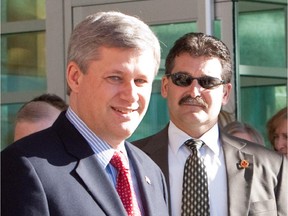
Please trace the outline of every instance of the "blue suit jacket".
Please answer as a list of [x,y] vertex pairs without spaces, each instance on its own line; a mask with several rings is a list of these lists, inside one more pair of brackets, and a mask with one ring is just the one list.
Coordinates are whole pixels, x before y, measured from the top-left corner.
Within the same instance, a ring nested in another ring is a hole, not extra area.
[[[288,175],[287,158],[258,144],[253,143],[224,134],[220,132],[221,141],[225,159],[228,191],[228,215],[233,216],[258,215],[265,216],[288,216],[288,202],[287,198],[288,194]],[[162,170],[166,178],[167,184],[169,190],[168,145],[168,126],[156,134],[132,143],[148,154],[159,166]],[[244,159],[251,163],[248,167],[244,169],[239,166],[240,161]]]
[[[93,152],[86,141],[68,120],[62,112],[52,127],[29,136],[14,143],[1,152],[1,185],[1,210],[2,216],[29,216],[34,215],[45,216],[49,215],[70,216],[78,216],[127,215],[116,190],[110,182],[105,171],[101,167]],[[168,215],[168,196],[164,177],[159,167],[144,153],[126,141],[127,154],[131,161],[136,174],[145,215],[158,216],[162,215],[164,216]]]

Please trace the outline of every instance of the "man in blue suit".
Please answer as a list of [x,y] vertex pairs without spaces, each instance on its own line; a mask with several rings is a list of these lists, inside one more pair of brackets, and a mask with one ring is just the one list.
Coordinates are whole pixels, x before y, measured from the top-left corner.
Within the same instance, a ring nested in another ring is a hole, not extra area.
[[139,210],[141,215],[164,216],[168,214],[168,201],[165,180],[160,168],[142,151],[125,141],[134,131],[142,119],[148,107],[153,80],[158,70],[160,62],[160,46],[157,39],[148,26],[138,19],[118,12],[102,12],[89,16],[76,26],[72,33],[69,44],[66,75],[68,87],[68,93],[70,97],[68,110],[61,113],[52,126],[47,129],[28,136],[12,144],[1,153],[1,184],[2,216],[8,216],[19,215],[24,216],[39,215],[43,216],[52,215],[66,216],[137,215],[127,210],[116,190],[118,170],[110,162],[115,152],[124,156],[129,165],[128,171],[132,180],[131,190],[136,198],[134,204]]
[[[184,215],[185,204],[182,200],[182,187],[190,181],[183,181],[185,160],[190,157],[191,151],[183,144],[190,139],[196,139],[204,142],[198,153],[206,166],[208,183],[210,216],[242,216],[246,215],[277,216],[287,216],[287,200],[288,190],[287,185],[288,175],[287,158],[257,144],[222,133],[218,125],[218,117],[222,106],[228,102],[229,97],[232,86],[231,82],[232,72],[231,58],[227,46],[221,41],[216,38],[200,33],[187,33],[175,42],[166,59],[166,70],[162,80],[161,94],[167,101],[170,118],[169,124],[161,131],[149,137],[136,141],[135,145],[147,153],[161,168],[166,178],[170,196],[170,212],[172,216]],[[191,174],[198,169],[189,169]],[[200,189],[200,184],[195,186]],[[197,211],[198,215],[204,215]],[[203,199],[198,195],[199,200]],[[194,184],[188,186],[192,188]]]

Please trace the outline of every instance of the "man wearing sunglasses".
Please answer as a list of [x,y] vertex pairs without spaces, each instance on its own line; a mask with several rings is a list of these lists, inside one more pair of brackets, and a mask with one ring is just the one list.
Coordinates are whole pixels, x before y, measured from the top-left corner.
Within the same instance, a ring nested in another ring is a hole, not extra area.
[[[174,216],[193,215],[184,213],[185,205],[182,201],[182,185],[189,184],[183,180],[184,167],[187,159],[193,154],[184,144],[187,140],[196,139],[203,144],[197,153],[205,165],[207,175],[208,195],[208,215],[214,216],[218,215],[225,216],[260,215],[288,215],[287,208],[287,169],[287,159],[262,146],[222,133],[218,125],[218,116],[223,105],[227,104],[232,87],[231,81],[232,73],[232,65],[229,50],[223,42],[213,37],[200,33],[188,33],[177,40],[166,58],[166,70],[162,80],[161,94],[167,101],[170,118],[169,123],[161,132],[133,143],[147,153],[161,168],[166,178],[170,195],[170,215]],[[196,215],[205,215],[197,210]],[[199,200],[205,200],[200,193]],[[194,168],[188,172],[196,172]]]

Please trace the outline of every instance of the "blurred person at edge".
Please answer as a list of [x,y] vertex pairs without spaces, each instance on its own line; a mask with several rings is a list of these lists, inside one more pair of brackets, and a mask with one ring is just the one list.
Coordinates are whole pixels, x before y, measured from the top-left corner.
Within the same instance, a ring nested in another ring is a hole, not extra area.
[[62,111],[67,110],[68,106],[64,100],[60,97],[54,94],[45,93],[32,99],[33,100],[29,101],[22,106],[17,113],[16,118],[14,132],[14,142],[26,136],[47,128],[51,126],[57,118]]
[[238,121],[234,121],[229,123],[223,128],[223,132],[245,140],[265,146],[264,139],[260,132],[257,129],[246,123],[243,123]]
[[287,107],[284,107],[268,120],[267,125],[267,131],[269,140],[273,147],[275,151],[276,151],[287,156],[288,158],[288,153],[287,126],[288,122],[287,115]]

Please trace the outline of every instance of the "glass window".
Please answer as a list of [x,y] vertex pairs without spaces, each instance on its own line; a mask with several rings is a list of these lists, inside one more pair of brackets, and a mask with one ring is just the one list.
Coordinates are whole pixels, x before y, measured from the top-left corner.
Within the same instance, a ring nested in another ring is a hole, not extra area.
[[1,41],[1,93],[2,97],[1,102],[1,150],[3,148],[13,141],[14,125],[14,120],[18,110],[24,101],[21,97],[24,95],[34,95],[39,92],[45,92],[47,88],[46,78],[45,45],[45,29],[40,25],[35,27],[35,23],[42,23],[46,19],[45,0],[1,0],[1,22],[2,26]]
[[36,0],[38,1],[32,0],[1,0],[1,21],[4,22],[12,22],[16,21],[33,20],[40,19],[44,20],[46,16],[45,4],[45,0]]
[[165,61],[166,57],[167,56],[169,51],[173,45],[175,41],[176,40],[180,37],[184,35],[185,33],[194,32],[198,29],[197,28],[196,22],[191,22],[187,23],[179,23],[159,25],[151,26],[152,29],[160,40],[162,52],[161,55],[162,61],[166,62]]
[[[45,92],[47,88],[45,64],[45,32],[34,32],[30,33],[1,35],[1,95],[11,93],[15,94],[19,93],[36,91]],[[13,141],[14,121],[14,117],[17,111],[18,105],[8,104],[2,100],[1,103],[1,147],[5,146]]]
[[240,111],[241,121],[246,122],[253,126],[263,134],[267,148],[272,146],[267,139],[266,124],[269,118],[282,108],[287,105],[287,72],[287,47],[286,41],[287,37],[287,31],[285,23],[287,23],[284,7],[281,9],[265,10],[240,13],[238,17],[238,30],[240,62],[239,72],[240,74]]
[[45,32],[34,32],[32,33],[15,34],[1,35],[1,91],[4,92],[30,91],[37,90],[46,90],[46,83],[45,60]]
[[240,64],[243,65],[261,66],[270,67],[286,67],[286,62],[285,35],[285,10],[268,10],[266,11],[262,11],[239,13],[239,29],[238,29],[240,41],[239,47],[240,51]]

